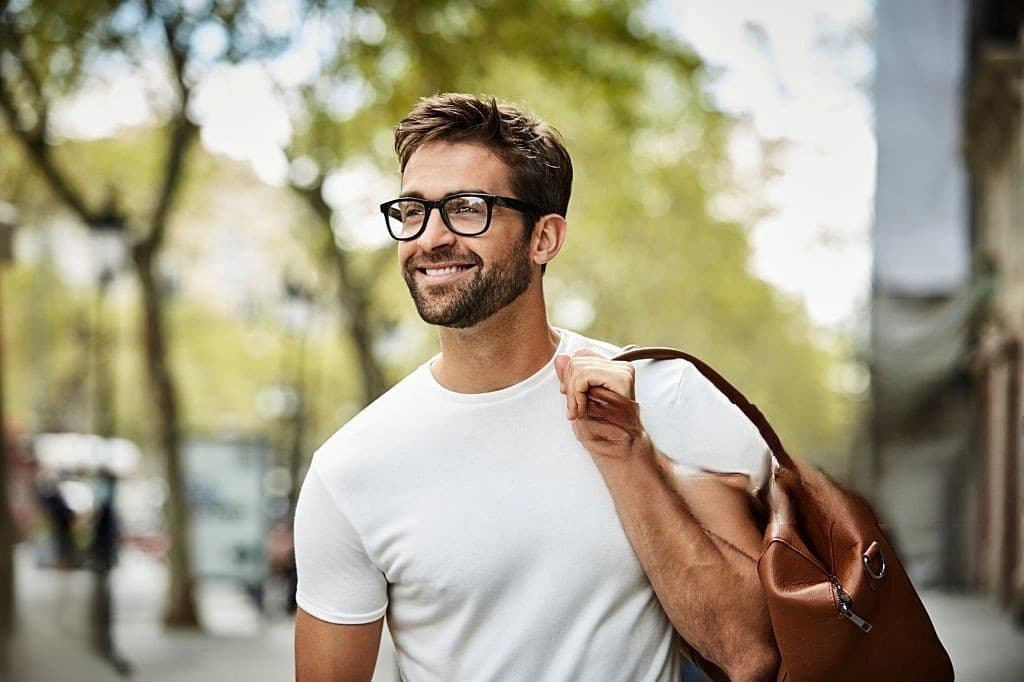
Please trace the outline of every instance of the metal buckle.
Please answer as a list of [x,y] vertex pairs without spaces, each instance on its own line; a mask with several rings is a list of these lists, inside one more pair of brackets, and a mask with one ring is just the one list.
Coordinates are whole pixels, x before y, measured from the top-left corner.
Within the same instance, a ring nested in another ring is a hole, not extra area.
[[[883,551],[877,542],[873,542],[864,554],[862,558],[865,569],[870,576],[876,580],[881,579],[885,576],[887,567]],[[876,550],[881,563],[880,570],[876,573],[873,567],[872,554]]]

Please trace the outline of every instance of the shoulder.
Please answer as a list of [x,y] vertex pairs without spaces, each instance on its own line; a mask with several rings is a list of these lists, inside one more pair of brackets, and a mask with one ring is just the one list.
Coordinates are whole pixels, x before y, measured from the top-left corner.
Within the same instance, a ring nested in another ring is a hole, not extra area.
[[[680,394],[692,374],[700,374],[687,360],[639,360],[632,363],[636,371],[636,386],[637,402],[653,406],[667,407],[680,399]],[[623,347],[610,342],[585,336],[576,332],[559,329],[560,333],[566,335],[564,352],[570,355],[581,349],[590,349],[610,359],[623,351]]]
[[636,391],[645,424],[653,440],[664,453],[680,464],[693,469],[730,473],[743,473],[750,477],[754,487],[760,488],[767,478],[771,454],[756,428],[744,414],[690,362],[682,359],[638,362]]
[[562,352],[571,355],[577,351],[583,349],[589,349],[594,351],[605,357],[609,358],[614,356],[621,352],[621,347],[606,341],[588,337],[574,331],[563,329],[558,329],[559,333],[564,336],[564,343]]
[[427,368],[423,364],[359,412],[327,439],[314,453],[312,464],[328,482],[357,475],[368,467],[383,453],[393,451],[408,439],[409,429],[395,427],[400,423],[407,423],[408,416],[417,414],[417,406],[422,406],[423,396],[426,387],[422,374]]
[[[688,469],[747,474],[755,488],[761,487],[767,479],[770,463],[770,453],[756,428],[742,412],[690,362],[684,359],[633,361],[636,372],[635,390],[645,427],[659,450]],[[572,332],[562,332],[569,334],[565,352],[571,354],[581,348],[591,348],[608,358],[621,352],[621,347]]]

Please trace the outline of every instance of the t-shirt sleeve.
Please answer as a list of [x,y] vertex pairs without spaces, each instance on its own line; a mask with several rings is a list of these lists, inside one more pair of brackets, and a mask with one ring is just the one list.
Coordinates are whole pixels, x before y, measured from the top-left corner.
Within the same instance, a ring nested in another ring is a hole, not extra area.
[[321,620],[341,624],[358,624],[371,622],[383,617],[387,607],[387,586],[385,577],[370,560],[355,529],[334,499],[316,468],[315,459],[303,483],[295,512],[294,534],[297,583],[296,602],[303,610]]
[[749,477],[753,488],[761,489],[767,481],[771,463],[771,453],[753,423],[688,361],[671,361],[675,366],[670,374],[675,380],[674,391],[665,390],[667,409],[651,410],[648,430],[659,450],[677,462],[684,471],[710,471],[722,473],[742,473]]

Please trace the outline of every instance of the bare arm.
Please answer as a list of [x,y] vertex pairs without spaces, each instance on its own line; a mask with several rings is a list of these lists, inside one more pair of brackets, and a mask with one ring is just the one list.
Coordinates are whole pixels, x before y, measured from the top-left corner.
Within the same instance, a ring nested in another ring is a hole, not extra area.
[[383,618],[367,624],[351,625],[335,624],[318,619],[299,608],[296,615],[295,646],[296,682],[369,682],[372,677],[377,659],[382,630]]
[[670,460],[658,454],[640,422],[638,405],[633,401],[633,368],[627,363],[616,363],[581,352],[570,361],[564,355],[555,361],[568,401],[569,416],[577,436],[591,454],[611,494],[622,526],[668,618],[685,641],[734,680],[773,680],[778,668],[779,658],[754,558],[760,551],[760,541],[743,490],[708,477],[684,478],[672,474]]
[[[609,489],[624,530],[669,619],[684,640],[734,680],[773,679],[778,666],[778,655],[766,606],[753,559],[760,551],[760,541],[748,510],[744,492],[709,479],[677,480],[661,465],[650,441],[644,436],[619,457],[598,456],[594,459]],[[709,505],[693,505],[701,511],[701,520],[696,519],[689,505],[703,498]]]

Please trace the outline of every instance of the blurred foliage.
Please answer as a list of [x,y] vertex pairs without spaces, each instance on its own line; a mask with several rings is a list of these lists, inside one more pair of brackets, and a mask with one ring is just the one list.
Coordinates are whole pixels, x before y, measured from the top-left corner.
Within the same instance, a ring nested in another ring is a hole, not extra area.
[[[40,431],[86,430],[91,422],[95,328],[95,302],[91,292],[73,289],[59,280],[50,261],[28,265],[22,264],[6,272],[3,306],[7,316],[8,396],[9,419],[17,425]],[[261,392],[288,386],[294,379],[294,357],[297,339],[283,331],[274,310],[247,319],[221,313],[194,299],[178,299],[169,306],[169,317],[175,336],[172,364],[187,392],[183,407],[183,427],[190,436],[270,435],[285,417],[260,408]],[[106,303],[102,333],[116,385],[114,395],[117,433],[146,446],[155,447],[146,411],[150,406],[142,397],[143,368],[134,332],[138,325],[138,310],[129,297]],[[308,359],[307,374],[313,407],[311,430],[315,437],[323,439],[359,409],[359,389],[351,383],[350,354],[339,348],[332,324],[316,326],[304,340]],[[34,306],[18,305],[27,299],[35,302]]]
[[[701,62],[688,48],[647,26],[640,1],[549,2],[426,0],[331,1],[295,2],[292,23],[276,27],[259,12],[263,3],[189,2],[181,18],[196,30],[215,25],[240,37],[224,44],[262,46],[234,54],[200,54],[188,72],[193,86],[216,64],[259,52],[273,75],[273,60],[295,42],[316,41],[321,66],[308,79],[276,82],[291,113],[294,133],[286,154],[316,162],[317,188],[331,172],[366,158],[392,173],[391,127],[419,98],[442,89],[491,94],[524,104],[563,131],[574,160],[576,176],[568,245],[545,277],[555,324],[560,303],[577,298],[589,303],[597,314],[583,332],[617,342],[681,346],[706,358],[740,386],[772,418],[792,451],[821,461],[841,455],[855,419],[856,400],[829,379],[846,359],[841,338],[822,344],[801,306],[749,273],[746,227],[720,220],[708,211],[708,198],[729,188],[731,172],[724,147],[732,123],[708,102]],[[359,406],[352,342],[336,335],[345,322],[331,302],[337,284],[324,252],[345,249],[372,303],[370,317],[379,346],[397,338],[404,352],[381,353],[393,381],[434,350],[429,334],[423,334],[392,260],[340,245],[337,233],[345,215],[334,215],[334,236],[313,226],[320,219],[307,203],[265,187],[231,162],[197,153],[184,174],[182,199],[173,220],[167,258],[186,264],[197,257],[198,233],[211,223],[211,205],[244,190],[275,193],[264,208],[293,248],[275,247],[278,280],[290,270],[316,288],[319,313],[334,320],[308,341],[316,423],[309,438],[318,442]],[[255,394],[288,372],[288,345],[269,299],[244,313],[225,311],[186,286],[171,304],[172,361],[181,382],[184,424],[190,433],[217,433],[225,428],[267,432],[273,428],[257,411]],[[19,3],[18,19],[32,26],[34,61],[58,96],[69,97],[115,58],[141,69],[153,69],[146,11],[181,10],[174,3],[25,1]],[[51,139],[61,166],[76,169],[80,190],[93,202],[102,202],[110,186],[122,187],[118,202],[130,212],[147,212],[145,189],[157,179],[162,161],[160,87],[155,83],[155,126],[92,142]],[[16,269],[4,306],[21,330],[36,279],[47,280],[47,391],[58,395],[71,380],[81,339],[72,320],[88,326],[89,293],[70,290],[42,263],[32,270]],[[48,192],[10,139],[10,130],[0,127],[0,197],[19,205],[29,229],[43,229],[56,213]],[[146,440],[134,395],[142,381],[135,335],[123,333],[117,409],[124,433]],[[15,332],[9,341],[15,385],[27,386],[31,342]],[[24,395],[16,395],[11,409],[25,421],[39,423]],[[126,330],[137,328],[129,307],[118,313]],[[29,83],[19,97],[33,97]]]

